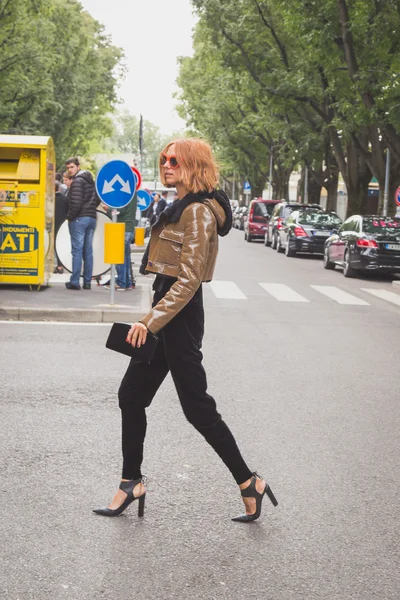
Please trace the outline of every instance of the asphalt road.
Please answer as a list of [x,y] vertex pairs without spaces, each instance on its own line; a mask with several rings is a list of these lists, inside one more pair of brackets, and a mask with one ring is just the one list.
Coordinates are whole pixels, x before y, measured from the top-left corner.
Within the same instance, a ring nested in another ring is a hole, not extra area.
[[[0,597],[8,600],[189,599],[214,600],[260,598],[271,600],[396,600],[400,597],[399,558],[399,409],[398,371],[400,306],[369,291],[400,293],[389,281],[375,278],[346,280],[339,270],[328,273],[317,258],[288,258],[258,244],[245,244],[242,232],[234,231],[223,242],[215,280],[231,283],[205,287],[207,323],[204,351],[210,389],[250,466],[265,475],[280,503],[276,510],[265,500],[262,520],[246,526],[229,520],[243,509],[235,484],[216,455],[183,418],[171,380],[167,380],[151,406],[144,469],[149,478],[145,518],[139,521],[134,508],[114,520],[93,515],[91,508],[105,505],[111,498],[120,478],[120,419],[116,393],[127,360],[104,349],[108,325],[0,323],[0,375],[2,430],[0,442],[1,535]],[[241,298],[219,298],[230,293]]]

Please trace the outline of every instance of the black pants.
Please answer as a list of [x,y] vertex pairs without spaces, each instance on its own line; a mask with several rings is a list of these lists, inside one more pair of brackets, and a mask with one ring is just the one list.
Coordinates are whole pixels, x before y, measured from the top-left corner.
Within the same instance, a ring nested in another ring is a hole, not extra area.
[[[201,286],[188,304],[160,333],[160,339],[156,353],[150,364],[136,362],[132,360],[122,381],[119,391],[119,403],[122,414],[122,435],[123,469],[122,478],[127,479],[137,479],[141,477],[141,466],[143,458],[143,446],[147,427],[146,410],[169,371],[170,371],[186,418],[204,437],[225,463],[239,485],[250,478],[252,474],[243,459],[231,432],[217,411],[215,401],[207,392],[207,383],[206,376],[202,363],[201,345],[204,332],[204,316],[202,290]],[[153,306],[164,296],[173,282],[167,280],[156,288]]]

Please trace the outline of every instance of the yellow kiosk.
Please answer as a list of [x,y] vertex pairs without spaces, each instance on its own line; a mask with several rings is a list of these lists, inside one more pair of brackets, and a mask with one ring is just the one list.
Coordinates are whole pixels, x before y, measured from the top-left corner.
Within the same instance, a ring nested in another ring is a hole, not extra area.
[[47,285],[53,270],[54,248],[55,158],[54,144],[51,137],[33,136],[0,135],[0,284],[21,284],[35,286]]

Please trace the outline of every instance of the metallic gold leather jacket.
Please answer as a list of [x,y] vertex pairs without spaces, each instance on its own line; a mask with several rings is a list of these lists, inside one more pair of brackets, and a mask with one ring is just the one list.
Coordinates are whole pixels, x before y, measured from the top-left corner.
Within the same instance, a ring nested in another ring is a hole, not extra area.
[[152,333],[156,333],[171,321],[190,301],[201,284],[212,280],[218,251],[218,228],[224,225],[226,218],[224,210],[215,199],[208,199],[202,203],[195,202],[185,208],[178,222],[170,223],[164,226],[157,224],[152,228],[149,253],[146,271],[176,278],[178,279],[156,306],[144,317],[140,320]]

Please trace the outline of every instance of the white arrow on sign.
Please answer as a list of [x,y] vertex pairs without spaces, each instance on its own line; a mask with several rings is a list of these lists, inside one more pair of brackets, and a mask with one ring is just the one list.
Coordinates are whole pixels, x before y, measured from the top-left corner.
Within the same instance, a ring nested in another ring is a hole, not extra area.
[[140,198],[139,196],[138,201],[138,206],[142,206],[146,207],[147,203],[145,199],[146,198]]
[[105,194],[110,193],[115,191],[113,186],[114,186],[117,181],[121,184],[121,191],[126,193],[131,194],[131,190],[129,180],[125,181],[118,174],[116,175],[115,175],[113,179],[109,182],[105,179],[102,193]]

